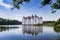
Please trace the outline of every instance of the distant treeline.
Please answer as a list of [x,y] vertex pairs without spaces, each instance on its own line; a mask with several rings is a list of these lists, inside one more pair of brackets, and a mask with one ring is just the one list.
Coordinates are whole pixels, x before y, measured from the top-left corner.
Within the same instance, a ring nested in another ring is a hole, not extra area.
[[56,21],[43,21],[43,25],[51,26],[55,26],[60,27],[60,18]]
[[43,21],[43,25],[50,26],[54,26],[55,21]]
[[23,23],[17,20],[12,20],[0,18],[0,25],[21,25]]
[[52,23],[56,21],[54,21],[43,21],[43,23]]

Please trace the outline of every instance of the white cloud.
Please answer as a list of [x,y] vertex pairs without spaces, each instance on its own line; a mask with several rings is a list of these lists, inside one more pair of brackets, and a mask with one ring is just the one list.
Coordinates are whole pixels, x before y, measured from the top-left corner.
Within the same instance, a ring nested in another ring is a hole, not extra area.
[[0,0],[1,3],[3,0]]
[[9,4],[4,3],[3,0],[0,0],[0,6],[2,6],[6,8],[11,8],[13,7]]

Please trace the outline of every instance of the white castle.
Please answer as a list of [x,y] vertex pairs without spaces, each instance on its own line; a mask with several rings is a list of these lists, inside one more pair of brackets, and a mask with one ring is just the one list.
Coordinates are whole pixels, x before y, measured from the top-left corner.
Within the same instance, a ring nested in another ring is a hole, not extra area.
[[37,15],[33,16],[34,15],[26,17],[23,16],[22,21],[22,25],[28,25],[26,24],[31,25],[38,24],[42,24],[43,22],[43,21],[42,17],[38,17]]

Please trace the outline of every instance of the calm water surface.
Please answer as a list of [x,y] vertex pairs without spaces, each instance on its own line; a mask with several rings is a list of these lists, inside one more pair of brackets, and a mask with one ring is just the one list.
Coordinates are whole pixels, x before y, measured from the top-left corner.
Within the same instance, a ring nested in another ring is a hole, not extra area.
[[[28,26],[16,25],[0,25],[0,40],[60,40],[60,29],[59,31],[53,27],[43,26]],[[5,27],[20,27],[18,28],[3,28]],[[1,29],[1,27],[2,27],[2,28]]]

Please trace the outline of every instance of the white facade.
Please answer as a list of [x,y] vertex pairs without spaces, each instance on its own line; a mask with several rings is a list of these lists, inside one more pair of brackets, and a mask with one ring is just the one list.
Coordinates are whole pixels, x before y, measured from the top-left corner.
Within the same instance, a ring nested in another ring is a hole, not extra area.
[[26,25],[27,24],[42,24],[43,22],[43,21],[42,17],[39,17],[35,15],[36,16],[31,15],[33,16],[23,17],[22,20],[22,24]]

